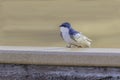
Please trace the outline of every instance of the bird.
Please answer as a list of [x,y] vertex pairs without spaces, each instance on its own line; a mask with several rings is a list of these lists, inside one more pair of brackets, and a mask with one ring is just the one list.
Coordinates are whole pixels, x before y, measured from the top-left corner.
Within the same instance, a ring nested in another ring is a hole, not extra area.
[[91,46],[91,44],[92,40],[87,37],[83,34],[81,33],[83,32],[79,32],[75,30],[74,30],[69,22],[65,22],[63,23],[59,26],[60,28],[60,35],[62,38],[67,44],[67,46],[65,47],[70,48],[74,47],[81,48],[90,48]]

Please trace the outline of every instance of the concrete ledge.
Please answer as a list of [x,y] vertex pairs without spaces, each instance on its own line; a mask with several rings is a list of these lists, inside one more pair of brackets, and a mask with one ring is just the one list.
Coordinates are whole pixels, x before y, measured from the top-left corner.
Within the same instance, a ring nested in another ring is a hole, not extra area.
[[49,65],[66,65],[71,66],[69,65],[76,66],[112,66],[119,67],[120,65],[120,49],[111,49],[105,48],[107,49],[97,48],[86,48],[82,49],[78,48],[71,48],[55,47],[28,47],[6,46],[0,46],[0,63],[6,63],[23,64],[32,64]]

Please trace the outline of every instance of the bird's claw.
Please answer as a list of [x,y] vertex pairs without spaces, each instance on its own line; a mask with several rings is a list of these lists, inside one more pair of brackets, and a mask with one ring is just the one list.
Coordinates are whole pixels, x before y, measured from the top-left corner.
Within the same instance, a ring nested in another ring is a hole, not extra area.
[[70,45],[65,46],[68,48],[69,48],[73,47]]
[[82,48],[82,46],[74,45],[73,45],[70,44],[65,47],[69,48]]

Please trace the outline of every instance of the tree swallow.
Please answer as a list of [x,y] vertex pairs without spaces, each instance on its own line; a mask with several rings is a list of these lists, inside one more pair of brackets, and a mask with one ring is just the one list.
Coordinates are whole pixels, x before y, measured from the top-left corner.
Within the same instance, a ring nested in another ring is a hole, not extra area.
[[91,46],[91,42],[92,40],[87,37],[80,32],[77,31],[72,28],[70,23],[66,22],[64,23],[59,26],[60,28],[60,34],[64,41],[68,44],[67,47],[70,48],[74,46],[80,48],[89,48]]

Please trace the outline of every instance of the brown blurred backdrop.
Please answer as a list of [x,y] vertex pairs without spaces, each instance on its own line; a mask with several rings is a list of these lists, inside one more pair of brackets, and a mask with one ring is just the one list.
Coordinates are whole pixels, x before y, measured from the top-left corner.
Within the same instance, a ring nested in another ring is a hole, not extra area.
[[59,25],[64,22],[70,22],[75,29],[82,32],[94,41],[92,43],[92,47],[98,47],[102,48],[106,47],[113,48],[120,48],[120,0],[0,0],[0,45],[21,46],[38,46],[43,47],[47,46],[52,47],[58,46],[56,47],[61,47],[66,45],[59,35]]

